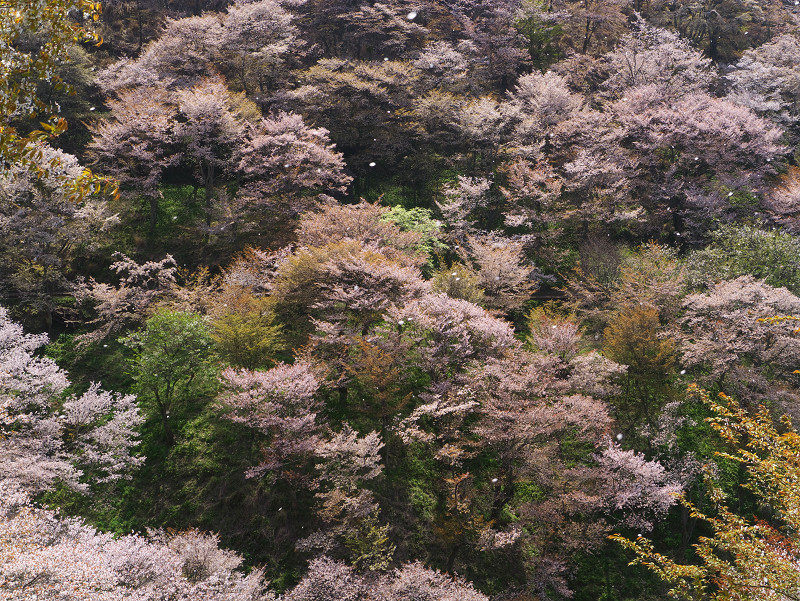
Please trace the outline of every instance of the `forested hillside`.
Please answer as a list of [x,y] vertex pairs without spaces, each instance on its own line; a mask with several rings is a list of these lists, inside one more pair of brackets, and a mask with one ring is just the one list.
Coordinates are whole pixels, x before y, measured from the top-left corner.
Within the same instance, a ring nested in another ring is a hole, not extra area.
[[0,600],[269,601],[657,601],[786,601],[800,598],[800,440],[791,422],[800,416],[800,7],[794,0],[109,0],[0,0]]

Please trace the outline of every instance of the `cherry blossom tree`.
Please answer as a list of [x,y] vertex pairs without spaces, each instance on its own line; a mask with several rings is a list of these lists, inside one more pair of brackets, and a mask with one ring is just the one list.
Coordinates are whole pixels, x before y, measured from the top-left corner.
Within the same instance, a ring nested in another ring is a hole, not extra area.
[[798,394],[794,372],[798,362],[798,341],[792,334],[792,327],[779,321],[769,321],[772,317],[800,314],[800,300],[784,288],[774,288],[749,276],[742,276],[733,280],[719,282],[704,293],[690,295],[684,299],[684,312],[679,322],[681,361],[688,369],[692,369],[699,382],[715,385],[724,392],[734,395],[743,403],[752,404],[769,397],[779,404],[782,411],[793,412]]
[[507,312],[519,309],[530,297],[537,288],[536,277],[538,272],[524,254],[524,242],[493,235],[484,237],[470,236],[467,240],[468,245],[463,253],[476,264],[478,279],[478,285],[483,289],[487,306]]
[[534,161],[516,160],[503,167],[504,185],[500,188],[504,201],[503,207],[504,225],[512,231],[521,233],[515,234],[524,244],[525,250],[543,267],[551,268],[561,264],[565,260],[564,251],[559,247],[565,242],[566,228],[570,214],[570,208],[562,194],[566,183],[544,159],[540,157]]
[[98,325],[96,330],[80,336],[84,342],[95,342],[130,327],[141,326],[154,309],[157,302],[164,299],[175,285],[177,266],[174,259],[169,255],[160,261],[150,261],[140,264],[123,254],[119,253],[115,255],[118,260],[110,266],[119,277],[119,284],[115,286],[92,279],[80,280],[75,285],[74,294],[79,305],[88,305],[96,314],[96,318],[88,320],[89,325]]
[[89,482],[100,484],[131,477],[129,472],[143,464],[145,457],[133,454],[134,447],[138,445],[138,427],[144,421],[134,396],[117,394],[101,390],[99,384],[93,383],[83,395],[69,397],[62,406],[58,417],[63,423],[62,436],[68,441],[66,447],[74,457],[73,461]]
[[101,599],[111,601],[131,599],[179,598],[189,601],[270,601],[276,598],[266,590],[262,571],[257,569],[247,575],[235,570],[242,565],[242,558],[232,552],[218,549],[218,537],[193,531],[172,533],[155,532],[148,538],[133,534],[117,537],[100,532],[76,519],[60,517],[56,512],[35,507],[25,493],[10,480],[1,480],[0,485],[0,531],[6,552],[0,558],[0,580],[3,599],[29,601],[45,598],[57,591],[60,598],[70,601]]
[[409,300],[428,292],[429,286],[416,267],[402,265],[388,258],[377,249],[351,240],[344,240],[319,247],[299,250],[278,270],[272,289],[276,314],[286,325],[287,336],[296,336],[300,342],[316,327],[336,336],[348,337],[365,333],[374,325],[383,321],[383,314],[392,307],[402,306]]
[[497,1],[479,0],[458,0],[449,4],[451,12],[461,29],[461,35],[475,46],[477,55],[485,73],[485,78],[493,90],[504,91],[510,87],[514,79],[529,59],[525,46],[525,40],[514,26],[521,3],[516,0],[501,0]]
[[123,59],[109,66],[98,74],[98,83],[106,94],[113,94],[121,90],[140,86],[171,90],[190,88],[196,85],[212,72],[215,42],[219,35],[220,19],[216,14],[207,15],[168,20],[164,30],[158,39],[148,44],[137,59]]
[[177,164],[182,156],[175,137],[175,118],[177,111],[169,94],[161,88],[151,88],[140,85],[134,88],[121,90],[116,97],[107,101],[113,115],[110,120],[96,123],[92,128],[95,137],[89,147],[95,163],[119,181],[122,186],[145,197],[149,204],[150,235],[153,235],[157,222],[161,179],[166,169]]
[[318,212],[308,212],[302,215],[297,233],[297,245],[309,247],[321,247],[329,243],[347,240],[357,241],[376,249],[388,258],[403,263],[421,265],[424,259],[420,251],[423,244],[423,234],[410,230],[401,229],[391,218],[393,214],[391,210],[376,204],[362,202],[356,205],[332,203],[325,204]]
[[354,601],[365,598],[369,589],[368,585],[354,570],[343,563],[324,557],[311,560],[308,574],[287,596],[287,601],[322,601],[330,599],[340,599],[344,601]]
[[[449,91],[435,89],[417,97],[405,114],[406,118],[404,125],[405,130],[419,148],[419,153],[426,158],[415,164],[416,174],[430,174],[436,165],[432,152],[444,156],[450,156],[460,152],[458,115],[465,103],[464,98]],[[418,184],[432,190],[439,185],[427,176]],[[470,81],[467,77],[459,75],[453,77],[463,82]]]
[[[516,525],[537,524],[530,528],[518,528],[513,539],[522,544],[534,544],[542,550],[540,556],[528,561],[528,587],[541,591],[551,587],[566,593],[563,566],[572,552],[596,550],[613,523],[621,522],[649,529],[675,501],[671,493],[681,490],[680,484],[657,463],[608,445],[607,435],[611,420],[604,403],[579,393],[581,382],[577,358],[567,363],[554,354],[523,355],[521,365],[517,364],[518,354],[513,358],[487,362],[472,373],[464,398],[480,403],[475,410],[479,419],[472,429],[479,437],[478,445],[498,459],[493,475],[492,515],[497,521],[495,528],[513,533]],[[565,439],[599,450],[597,455],[572,455],[562,446]],[[502,507],[520,519],[520,524],[504,524],[500,517]],[[521,500],[516,491],[531,485],[541,493]],[[606,372],[606,377],[618,375],[621,367],[615,364],[616,369]],[[602,371],[594,369],[593,377],[602,381]],[[602,392],[602,383],[593,390]],[[606,393],[612,391],[606,382]]]
[[144,458],[134,455],[133,451],[138,442],[137,428],[142,422],[134,397],[104,392],[94,383],[83,395],[71,395],[61,404],[59,398],[69,385],[66,375],[51,359],[35,357],[36,350],[47,342],[47,336],[25,334],[21,326],[9,319],[7,310],[0,307],[0,462],[5,480],[34,493],[50,488],[59,480],[77,489],[88,490],[88,485],[129,477],[129,471],[144,462]]
[[426,601],[485,601],[487,597],[475,589],[471,584],[460,577],[446,574],[427,568],[419,562],[405,564],[393,572],[390,577],[385,578],[374,592],[375,598],[381,598],[394,601],[401,601],[407,599],[418,599]]
[[[613,228],[638,230],[642,215],[641,202],[631,195],[631,170],[633,163],[624,143],[624,133],[608,111],[596,111],[571,91],[560,76],[552,74],[521,79],[523,86],[517,89],[508,104],[515,125],[516,139],[507,143],[508,151],[526,163],[532,173],[511,172],[510,201],[515,202],[515,186],[523,205],[530,202],[525,196],[531,183],[519,178],[544,176],[552,190],[539,183],[531,200],[536,201],[540,194],[548,204],[559,201],[554,208],[555,217],[579,238],[585,239],[598,234],[610,234]],[[548,220],[546,213],[538,218]]]
[[521,145],[534,145],[544,137],[549,130],[559,123],[576,115],[584,105],[584,99],[578,94],[571,91],[563,77],[551,71],[543,74],[536,72],[520,77],[514,89],[509,95],[509,104],[517,123],[515,127],[515,140]]
[[372,60],[387,58],[394,59],[410,49],[419,46],[427,30],[408,16],[417,6],[407,0],[391,0],[368,4],[354,4],[345,0],[324,1],[320,0],[308,0],[299,9],[298,23],[308,41],[319,45],[325,58],[336,57]]
[[298,114],[280,113],[271,118],[262,120],[247,137],[247,142],[242,146],[237,171],[241,174],[244,184],[237,201],[246,211],[248,215],[256,216],[268,207],[278,211],[282,217],[298,215],[319,193],[332,192],[344,192],[352,179],[344,173],[345,165],[341,154],[335,151],[324,128],[309,128]]
[[390,564],[395,547],[389,540],[388,526],[378,525],[378,506],[373,493],[364,485],[380,476],[383,470],[380,452],[384,446],[378,433],[373,432],[361,437],[346,423],[341,432],[333,434],[330,439],[321,443],[315,451],[320,460],[317,466],[319,475],[315,483],[318,506],[317,512],[325,527],[299,542],[297,547],[303,550],[320,550],[329,555],[343,555],[349,559],[348,563],[360,570],[386,570]]
[[627,90],[641,86],[655,85],[662,97],[672,99],[695,92],[707,92],[714,81],[714,74],[711,68],[711,60],[702,56],[690,43],[673,32],[651,26],[642,18],[634,23],[633,32],[623,37],[618,47],[604,56],[610,76],[603,84],[604,89],[617,98],[624,96]]
[[[633,190],[648,200],[646,206],[655,224],[670,224],[683,236],[682,229],[687,228],[689,237],[699,237],[706,228],[704,224],[712,214],[736,214],[735,194],[740,190],[747,195],[759,190],[764,186],[764,177],[774,173],[773,164],[784,150],[780,145],[780,131],[747,109],[724,100],[701,94],[689,94],[674,102],[665,103],[663,97],[652,85],[639,88],[614,104],[613,109],[631,140],[639,165],[632,180]],[[757,206],[757,201],[749,204]]]
[[625,29],[626,17],[624,11],[630,6],[630,0],[613,0],[609,2],[598,0],[556,0],[550,4],[556,9],[565,12],[565,30],[563,43],[573,50],[585,54],[591,51],[595,52],[610,48]]
[[273,478],[279,474],[292,478],[302,478],[307,476],[303,471],[321,443],[321,424],[316,417],[322,406],[316,397],[321,381],[310,363],[300,361],[290,365],[282,364],[264,372],[229,369],[222,373],[230,388],[230,392],[221,399],[222,405],[230,410],[229,418],[254,428],[267,436],[266,444],[263,449],[263,460],[246,474],[250,477],[258,477],[270,471]]
[[290,0],[263,0],[252,2],[244,1],[232,3],[226,12],[208,12],[201,15],[199,10],[192,16],[168,19],[159,37],[147,44],[137,58],[125,58],[98,73],[98,80],[105,93],[113,94],[122,89],[141,86],[171,90],[191,88],[216,71],[220,71],[230,79],[232,85],[250,95],[268,93],[278,80],[283,80],[286,60],[300,47],[290,8],[300,3]]
[[474,100],[464,103],[460,111],[456,114],[455,127],[460,137],[459,142],[460,148],[465,149],[467,171],[470,175],[481,176],[492,172],[496,164],[501,144],[510,136],[511,122],[503,104],[499,103],[492,96],[483,96]]
[[796,36],[787,34],[778,37],[756,48],[746,51],[730,73],[725,76],[730,88],[726,98],[734,103],[742,105],[792,131],[793,139],[797,136],[796,127],[800,109],[797,102],[797,93],[800,88],[800,75],[795,58],[800,51],[800,44]]
[[376,168],[389,169],[393,162],[411,151],[409,132],[402,128],[402,111],[413,107],[419,71],[405,61],[393,60],[374,62],[364,62],[339,58],[323,58],[311,67],[297,73],[298,84],[294,89],[282,91],[275,95],[274,105],[276,109],[300,113],[309,122],[323,127],[329,131],[331,139],[344,155],[352,172],[358,177],[363,177]]
[[240,154],[245,134],[245,128],[241,119],[233,110],[232,97],[224,82],[219,79],[205,79],[190,89],[179,90],[176,94],[180,121],[175,128],[175,135],[184,148],[183,158],[195,169],[197,180],[204,188],[205,204],[205,227],[210,233],[214,215],[216,190],[220,175],[233,169],[236,163],[235,158]]
[[234,3],[221,18],[221,29],[211,31],[219,37],[213,40],[216,54],[221,60],[223,70],[235,89],[244,91],[248,96],[268,93],[284,76],[285,64],[301,51],[302,42],[298,38],[298,32],[291,9],[304,3],[296,0],[266,0],[254,1],[242,0]]
[[[569,595],[563,570],[572,552],[596,550],[613,523],[633,524],[646,530],[675,502],[672,493],[681,489],[681,482],[659,464],[610,444],[608,434],[612,421],[605,403],[586,394],[612,395],[617,390],[612,382],[625,368],[593,353],[577,356],[577,329],[565,321],[542,321],[535,338],[542,350],[532,353],[519,349],[483,359],[450,385],[432,386],[420,405],[400,424],[403,441],[428,459],[439,479],[431,483],[446,508],[438,517],[440,542],[448,548],[448,570],[453,569],[460,550],[479,543],[485,551],[501,552],[517,545],[535,545],[540,553],[526,561],[525,585],[534,591],[556,590]],[[492,469],[477,471],[476,457],[492,457]],[[573,454],[562,446],[565,438],[585,451]],[[520,493],[529,486],[538,492],[530,496]]]
[[764,204],[770,219],[793,233],[798,230],[798,216],[800,212],[800,171],[791,166],[777,184],[766,196]]
[[44,145],[37,149],[40,167],[47,173],[33,174],[26,167],[14,165],[0,171],[0,255],[2,262],[0,269],[0,292],[6,298],[16,301],[18,309],[42,320],[48,328],[52,325],[57,306],[54,297],[65,293],[70,287],[67,275],[77,260],[91,256],[117,221],[102,197],[88,197],[79,200],[72,197],[71,187],[81,176],[82,168],[75,157]]
[[423,48],[413,62],[414,66],[421,70],[430,81],[429,86],[433,88],[446,89],[450,91],[469,91],[471,86],[475,85],[473,78],[467,76],[474,67],[475,63],[471,60],[477,56],[477,48],[472,44],[465,42],[456,43],[445,41],[436,41],[428,44]]
[[493,316],[484,309],[464,300],[451,298],[444,294],[429,293],[387,310],[385,322],[380,329],[386,336],[384,344],[408,348],[408,362],[428,373],[434,382],[446,381],[449,375],[460,372],[471,363],[484,361],[488,358],[502,355],[506,349],[516,348],[517,344],[510,324]]
[[491,183],[487,178],[479,177],[474,178],[459,176],[457,183],[444,186],[442,193],[443,198],[437,202],[437,207],[444,217],[451,231],[450,234],[456,243],[461,244],[466,243],[466,238],[473,228],[471,222],[489,203],[489,197],[488,193],[491,187]]
[[411,599],[422,601],[485,601],[489,598],[475,590],[471,584],[458,577],[449,576],[427,568],[418,562],[406,564],[389,574],[380,576],[360,575],[344,564],[325,557],[311,561],[308,573],[303,579],[286,597],[286,601],[325,601],[329,600],[354,601],[359,600],[376,601],[381,598],[390,601],[403,601]]
[[619,525],[644,530],[652,530],[655,524],[664,518],[669,508],[674,505],[683,488],[682,483],[665,469],[659,461],[648,461],[644,455],[633,450],[624,450],[617,444],[611,442],[598,458],[600,468],[607,471],[605,478],[608,487],[604,492],[603,505],[610,514],[621,514]]

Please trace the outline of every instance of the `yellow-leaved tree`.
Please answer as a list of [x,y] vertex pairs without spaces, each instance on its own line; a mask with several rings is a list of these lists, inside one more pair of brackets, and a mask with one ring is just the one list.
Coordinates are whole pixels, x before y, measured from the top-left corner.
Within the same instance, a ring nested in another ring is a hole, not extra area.
[[765,406],[752,414],[744,410],[731,398],[722,393],[715,399],[693,384],[689,392],[700,398],[713,412],[707,422],[735,450],[718,455],[743,464],[749,477],[744,486],[754,494],[769,519],[749,518],[738,515],[728,507],[724,492],[709,469],[705,478],[712,511],[703,512],[685,498],[680,499],[695,518],[705,522],[712,534],[701,537],[694,546],[699,562],[691,565],[680,564],[656,551],[649,540],[640,536],[634,541],[617,534],[610,537],[636,553],[633,563],[647,566],[672,586],[671,594],[676,597],[700,601],[788,601],[800,599],[800,435],[794,431],[789,417],[783,417],[778,426]]
[[[56,89],[65,87],[58,74],[60,66],[69,60],[69,50],[72,43],[99,42],[98,37],[84,24],[98,21],[102,4],[89,0],[0,0],[0,175],[12,168],[21,166],[40,177],[47,177],[53,170],[58,171],[59,163],[57,158],[47,159],[43,146],[46,141],[64,132],[67,127],[66,121],[58,115],[59,107],[41,98],[38,93],[42,81],[52,83]],[[93,175],[85,169],[82,176],[69,182],[74,198],[79,199],[89,193],[113,190],[114,183]],[[39,128],[31,128],[29,123],[37,123]]]

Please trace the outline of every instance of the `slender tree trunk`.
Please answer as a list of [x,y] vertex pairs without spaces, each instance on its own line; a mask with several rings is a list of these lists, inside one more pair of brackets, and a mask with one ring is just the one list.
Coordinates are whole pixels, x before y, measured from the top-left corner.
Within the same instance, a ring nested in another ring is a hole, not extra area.
[[139,0],[137,0],[136,5],[137,18],[138,32],[138,45],[137,52],[141,51],[143,44],[143,22],[141,4]]
[[162,423],[164,429],[165,441],[168,446],[172,446],[175,440],[174,438],[174,434],[170,426],[166,409],[162,405],[160,408],[160,412]]
[[453,573],[455,559],[456,559],[460,546],[459,544],[455,544],[452,549],[449,555],[447,560],[446,573],[451,574]]
[[149,237],[154,238],[157,221],[158,201],[157,196],[151,196],[149,199]]
[[582,53],[585,54],[587,53],[589,47],[591,35],[591,19],[587,16],[585,26],[585,31],[583,43],[582,48]]
[[206,224],[210,229],[212,218],[213,197],[214,181],[214,165],[210,163],[206,165],[204,182],[205,186],[205,202]]
[[154,392],[156,405],[159,411],[164,431],[165,441],[168,446],[172,446],[174,443],[174,434],[169,424],[168,407],[167,403],[162,402],[158,389],[155,389]]
[[385,471],[390,469],[390,451],[389,447],[390,443],[389,439],[390,433],[389,428],[390,424],[390,420],[389,416],[384,414],[381,418],[381,438],[384,442],[384,446],[381,450],[383,457],[384,467]]

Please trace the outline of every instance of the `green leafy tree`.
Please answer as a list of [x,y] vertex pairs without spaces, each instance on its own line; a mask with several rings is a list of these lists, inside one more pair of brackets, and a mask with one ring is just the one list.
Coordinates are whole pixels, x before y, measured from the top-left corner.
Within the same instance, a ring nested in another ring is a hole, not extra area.
[[138,397],[147,410],[156,411],[162,422],[166,443],[174,444],[174,434],[170,421],[171,412],[184,410],[188,404],[212,393],[217,381],[218,369],[213,360],[211,330],[204,317],[194,314],[161,310],[148,320],[143,330],[122,340],[126,344],[137,351],[131,362]]
[[386,212],[380,220],[393,223],[404,232],[415,232],[422,235],[416,250],[421,251],[430,258],[435,253],[446,249],[446,245],[441,242],[441,222],[433,219],[430,209],[416,207],[409,209],[396,205]]
[[687,274],[690,285],[706,287],[723,280],[731,280],[744,275],[751,275],[773,287],[784,287],[796,294],[800,293],[800,263],[796,260],[800,252],[800,241],[792,234],[778,230],[768,230],[749,225],[724,225],[712,234],[712,241],[709,246],[692,254],[687,263]]

